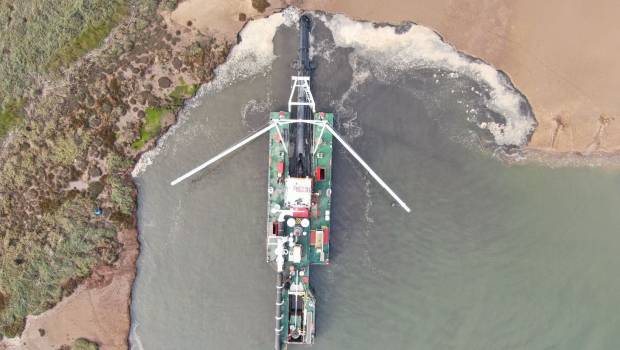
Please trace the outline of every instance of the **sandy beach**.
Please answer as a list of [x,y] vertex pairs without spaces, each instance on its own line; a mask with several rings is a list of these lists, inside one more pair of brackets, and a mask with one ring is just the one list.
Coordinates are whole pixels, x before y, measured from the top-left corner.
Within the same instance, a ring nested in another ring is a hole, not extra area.
[[[399,0],[371,1],[338,0],[273,1],[266,14],[291,4],[304,9],[342,13],[356,19],[395,23],[410,21],[432,28],[460,51],[482,59],[508,74],[517,88],[527,95],[539,124],[529,144],[530,148],[555,152],[576,152],[584,154],[617,152],[620,148],[620,42],[620,27],[615,16],[620,10],[620,3],[608,0],[598,1],[595,7],[586,0],[521,1],[475,0],[403,1]],[[246,11],[250,1],[238,0],[219,3],[203,0],[189,0],[181,3],[171,18],[182,23],[191,19],[200,30],[225,35],[232,41],[243,23],[238,20],[238,12]],[[254,12],[247,13],[252,16],[261,15]]]

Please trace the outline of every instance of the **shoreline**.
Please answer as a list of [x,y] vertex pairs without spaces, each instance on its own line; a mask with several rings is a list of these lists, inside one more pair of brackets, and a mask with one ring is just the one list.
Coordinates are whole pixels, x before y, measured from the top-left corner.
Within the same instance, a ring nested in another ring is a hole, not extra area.
[[[602,112],[602,107],[588,108],[583,101],[578,101],[568,108],[557,111],[553,108],[560,102],[550,103],[554,96],[549,96],[538,88],[528,91],[537,79],[514,58],[510,58],[508,53],[502,51],[501,45],[495,46],[483,39],[497,34],[474,29],[474,33],[459,33],[468,14],[482,12],[473,5],[473,1],[468,2],[470,9],[459,15],[451,14],[447,19],[457,19],[456,24],[447,24],[441,14],[456,10],[460,5],[454,6],[442,11],[442,4],[424,4],[426,8],[420,11],[422,4],[391,6],[370,2],[364,8],[353,1],[310,0],[296,5],[303,9],[342,13],[352,18],[378,22],[399,23],[406,17],[410,20],[433,29],[448,43],[460,51],[481,59],[508,75],[518,90],[525,95],[532,106],[538,124],[527,146],[522,147],[525,159],[507,160],[508,164],[535,163],[553,167],[573,166],[600,167],[617,169],[620,164],[620,116],[620,104],[608,103],[610,112]],[[39,329],[62,328],[57,321],[69,319],[74,320],[77,315],[84,317],[79,324],[85,328],[73,328],[72,339],[85,336],[98,342],[102,349],[124,349],[128,347],[131,328],[131,295],[136,274],[139,246],[137,226],[134,230],[122,230],[119,235],[126,235],[127,248],[123,247],[117,266],[98,269],[70,295],[49,310],[40,315],[28,317],[26,329],[21,337],[0,342],[0,349],[19,349],[24,341],[28,344],[40,344],[41,349],[61,346],[68,338],[46,332],[44,337],[39,334]],[[181,25],[190,21],[206,35],[234,43],[239,32],[247,22],[229,19],[244,10],[249,19],[267,16],[289,5],[292,1],[272,1],[272,5],[263,14],[252,10],[248,2],[239,0],[218,4],[218,9],[199,18],[192,17],[209,11],[200,0],[188,0],[180,3],[177,10],[163,14],[166,23],[173,21]],[[99,320],[98,303],[93,304],[93,293],[103,295],[97,301],[109,309],[111,305],[127,311],[116,313],[120,319]],[[111,332],[102,332],[105,326],[116,325],[123,329],[114,334],[125,332],[124,340],[120,343]],[[111,300],[104,296],[118,287],[124,288],[122,298]],[[509,14],[524,9],[507,8],[511,5],[497,5]],[[589,116],[594,113],[608,113],[610,119],[606,121],[597,116]],[[502,29],[509,31],[508,24],[504,23]],[[494,22],[494,18],[487,18],[485,22]],[[393,9],[405,6],[402,12]],[[513,49],[513,44],[505,44]],[[493,3],[488,1],[483,6]]]
[[[595,8],[588,7],[588,3],[582,0],[573,0],[569,5],[555,1],[543,4],[523,2],[505,3],[491,0],[481,1],[470,0],[456,3],[444,0],[411,4],[395,0],[380,2],[365,2],[364,7],[354,0],[309,0],[301,1],[279,0],[272,3],[262,17],[293,4],[302,9],[340,13],[357,20],[395,24],[411,21],[432,29],[448,43],[461,52],[480,59],[507,74],[517,89],[527,97],[538,124],[526,148],[531,150],[572,153],[576,156],[594,154],[608,154],[612,157],[620,151],[620,98],[615,97],[620,88],[620,50],[610,50],[616,43],[613,38],[620,36],[620,27],[614,25],[614,20],[610,13],[618,13],[620,4],[608,1]],[[233,39],[242,27],[241,23],[218,26],[223,18],[231,18],[237,8],[245,3],[241,0],[232,1],[218,7],[217,11],[206,13],[200,10],[205,4],[204,0],[189,0],[181,2],[170,18],[177,21],[192,20],[200,30],[217,32]],[[577,25],[584,21],[581,8],[588,8],[588,18],[602,18],[589,28]],[[559,7],[564,16],[558,19],[552,16]],[[579,54],[575,54],[573,44],[581,44]],[[597,95],[593,96],[586,89],[597,88]]]
[[69,296],[65,298],[51,309],[39,315],[28,317],[26,328],[20,337],[9,339],[5,347],[0,349],[15,350],[25,346],[31,349],[57,349],[64,345],[71,343],[75,339],[85,337],[99,344],[100,349],[110,349],[119,350],[128,348],[129,341],[128,336],[120,337],[131,325],[130,310],[131,295],[136,274],[136,262],[139,252],[138,232],[130,229],[119,232],[119,240],[123,246],[119,260],[111,267],[107,266],[99,267]]
[[[106,206],[109,193],[104,191],[102,218],[98,222],[102,225],[118,221],[115,241],[98,249],[115,251],[119,257],[112,262],[97,264],[87,277],[75,282],[61,299],[48,309],[35,315],[27,315],[23,329],[17,337],[0,339],[0,350],[29,349],[63,349],[81,338],[97,344],[100,349],[128,349],[131,323],[131,296],[137,269],[136,261],[140,250],[137,229],[136,186],[129,174],[142,153],[149,150],[176,120],[175,110],[180,110],[184,100],[194,95],[197,86],[212,79],[213,69],[224,60],[230,44],[199,32],[191,27],[191,23],[178,24],[155,18],[139,36],[126,28],[134,21],[142,20],[137,13],[125,18],[122,25],[114,29],[101,47],[88,53],[67,70],[67,74],[59,80],[46,81],[41,98],[30,102],[34,107],[54,89],[48,87],[60,84],[90,91],[109,108],[102,113],[113,125],[104,127],[116,134],[115,140],[93,156],[89,156],[88,161],[95,163],[100,171],[83,175],[76,181],[70,182],[66,190],[81,192],[89,183],[103,178],[127,181],[119,189],[125,191],[122,200],[128,201],[128,214],[119,218],[111,217]],[[136,135],[143,139],[140,125],[148,111],[158,111],[159,128],[137,148],[135,143]],[[129,48],[111,61],[106,56],[112,48],[129,43]],[[82,106],[78,103],[70,105],[66,114],[80,114]],[[121,151],[123,156],[113,165],[105,155],[114,156]],[[69,93],[62,102],[71,101]],[[135,44],[136,37],[142,41],[141,45]],[[156,14],[165,14],[165,9]]]

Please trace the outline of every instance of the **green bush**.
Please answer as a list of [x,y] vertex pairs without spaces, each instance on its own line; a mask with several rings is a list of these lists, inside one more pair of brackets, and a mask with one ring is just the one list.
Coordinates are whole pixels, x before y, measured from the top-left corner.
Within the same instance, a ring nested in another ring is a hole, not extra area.
[[172,105],[176,107],[182,106],[184,100],[194,95],[198,89],[199,85],[197,84],[187,84],[181,79],[181,84],[175,87],[172,93],[169,95],[172,101]]
[[84,338],[79,338],[74,341],[71,347],[71,350],[98,350],[99,348],[98,344],[97,343]]
[[133,192],[133,188],[121,178],[118,176],[111,176],[109,180],[111,187],[111,191],[110,198],[115,207],[115,209],[126,215],[132,214],[134,206]]
[[80,150],[74,139],[69,137],[63,137],[57,141],[53,148],[52,155],[52,160],[60,164],[65,165],[71,165],[75,160],[79,154]]
[[106,164],[110,174],[117,174],[121,172],[125,172],[129,170],[133,165],[133,161],[129,158],[123,156],[117,153],[110,153],[106,159]]
[[[111,259],[93,254],[100,247],[110,246],[115,238],[116,231],[111,228],[95,228],[88,225],[88,218],[94,204],[88,197],[79,195],[64,202],[55,210],[41,217],[39,223],[40,227],[54,227],[45,234],[46,244],[32,244],[41,240],[41,234],[35,227],[32,231],[22,232],[4,231],[4,239],[12,244],[7,247],[0,248],[0,252],[3,258],[0,262],[0,290],[4,296],[4,306],[0,311],[0,334],[11,337],[18,335],[22,330],[25,317],[31,314],[38,314],[48,309],[60,300],[65,292],[77,281],[87,277],[100,259]],[[106,250],[101,250],[104,255]]]
[[172,112],[167,108],[163,108],[147,108],[145,111],[145,119],[143,125],[140,130],[140,138],[132,143],[132,147],[135,149],[140,149],[150,140],[154,137],[158,135],[161,129],[161,120],[163,115]]
[[172,11],[173,10],[178,6],[178,0],[163,0],[162,5],[165,9]]

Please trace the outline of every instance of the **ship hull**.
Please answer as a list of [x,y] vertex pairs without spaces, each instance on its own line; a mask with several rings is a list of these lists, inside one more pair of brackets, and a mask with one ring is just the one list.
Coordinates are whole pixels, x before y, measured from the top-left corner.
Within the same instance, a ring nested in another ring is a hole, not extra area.
[[[298,177],[291,177],[289,172],[290,162],[289,151],[294,148],[295,137],[290,124],[282,124],[270,131],[269,152],[267,245],[267,262],[271,264],[277,272],[276,325],[276,349],[287,344],[313,344],[316,326],[316,303],[310,283],[310,265],[329,265],[329,248],[332,164],[332,135],[321,125],[311,125],[309,155],[311,167],[309,172],[310,176]],[[326,122],[333,127],[334,116],[330,113],[313,113],[314,120]],[[291,116],[288,112],[273,112],[270,116],[272,120],[287,119]],[[278,256],[284,259],[278,265]],[[283,253],[277,250],[283,248]]]

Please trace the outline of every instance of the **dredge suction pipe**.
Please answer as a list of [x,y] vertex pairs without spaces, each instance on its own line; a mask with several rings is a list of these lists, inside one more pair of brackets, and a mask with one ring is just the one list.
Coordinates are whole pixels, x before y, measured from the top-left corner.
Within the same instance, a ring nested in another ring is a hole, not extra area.
[[[299,25],[299,39],[298,76],[310,77],[312,69],[310,62],[309,51],[309,38],[311,27],[311,18],[307,15],[301,15]],[[295,172],[292,176],[308,176],[310,171],[307,150],[308,143],[306,137],[306,129],[304,124],[297,124],[296,127],[295,151],[293,155],[294,162],[290,163],[297,165],[291,168]],[[298,103],[296,111],[296,119],[301,120],[308,119],[310,111],[304,103],[307,102],[307,95],[300,93],[297,98]],[[301,169],[297,166],[300,165]]]

